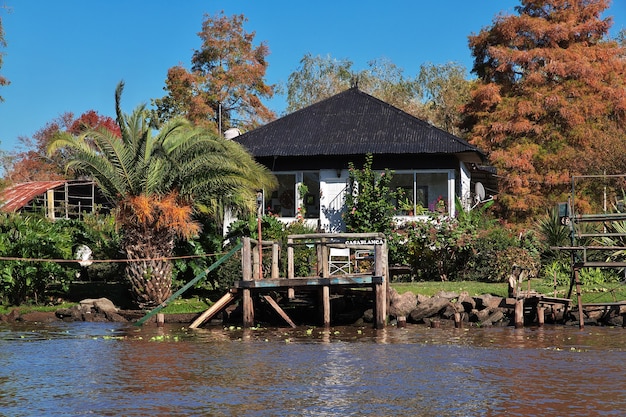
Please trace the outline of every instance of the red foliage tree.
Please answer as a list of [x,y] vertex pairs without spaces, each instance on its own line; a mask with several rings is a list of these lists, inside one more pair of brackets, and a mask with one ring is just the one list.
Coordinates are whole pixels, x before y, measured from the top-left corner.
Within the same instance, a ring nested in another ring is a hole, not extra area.
[[606,38],[613,20],[600,16],[608,7],[609,0],[523,0],[516,9],[519,15],[502,15],[495,18],[493,25],[468,38],[474,59],[473,71],[479,78],[470,103],[464,107],[465,127],[471,130],[470,141],[488,152],[501,177],[501,193],[498,200],[502,215],[512,219],[523,220],[544,211],[556,201],[566,198],[572,175],[626,172],[626,86],[626,62],[623,58],[626,51],[616,42]]
[[120,129],[116,122],[110,117],[100,115],[93,110],[89,110],[76,119],[71,112],[66,112],[47,124],[35,133],[32,138],[20,137],[20,141],[25,150],[9,156],[8,163],[5,167],[5,183],[12,184],[33,181],[42,181],[74,178],[72,172],[65,172],[65,166],[68,155],[59,151],[51,156],[47,156],[47,147],[59,132],[68,132],[72,134],[78,134],[85,130],[101,128],[108,129],[120,137]]

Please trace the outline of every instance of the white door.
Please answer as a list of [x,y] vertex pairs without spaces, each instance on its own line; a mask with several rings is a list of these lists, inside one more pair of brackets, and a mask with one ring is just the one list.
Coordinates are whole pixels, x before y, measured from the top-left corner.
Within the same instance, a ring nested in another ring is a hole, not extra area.
[[347,188],[347,178],[343,177],[337,177],[334,170],[330,175],[320,178],[321,195],[320,200],[320,209],[321,207],[320,220],[321,226],[327,233],[333,233],[345,231],[345,224],[343,221],[342,214],[345,209],[345,195]]

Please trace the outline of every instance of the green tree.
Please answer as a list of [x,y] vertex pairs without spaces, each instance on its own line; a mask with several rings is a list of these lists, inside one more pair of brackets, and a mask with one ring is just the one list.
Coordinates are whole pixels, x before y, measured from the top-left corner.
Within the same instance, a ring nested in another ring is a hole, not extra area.
[[199,224],[192,218],[194,202],[204,203],[205,207],[213,206],[216,201],[234,204],[239,201],[239,210],[254,210],[256,190],[265,187],[271,190],[275,180],[267,170],[261,166],[237,143],[219,138],[205,129],[194,127],[184,119],[173,119],[164,124],[159,131],[154,132],[149,123],[149,114],[144,105],[139,106],[129,115],[122,113],[120,105],[123,83],[119,83],[115,96],[115,107],[121,138],[107,128],[89,129],[77,135],[64,134],[51,143],[48,149],[50,153],[62,149],[71,151],[72,158],[66,168],[92,176],[104,194],[116,204],[116,219],[122,231],[122,247],[127,259],[126,275],[139,305],[148,307],[160,304],[171,295],[172,265],[167,258],[172,256],[176,238],[186,239],[199,233]]
[[201,30],[198,34],[202,41],[202,48],[193,52],[191,72],[181,66],[172,67],[168,71],[165,89],[168,93],[165,97],[153,100],[156,110],[152,117],[162,122],[177,116],[183,116],[195,124],[210,128],[216,132],[221,128],[222,132],[232,127],[249,130],[275,118],[275,114],[262,104],[261,99],[271,98],[273,94],[273,86],[267,84],[264,79],[268,63],[266,59],[269,54],[269,49],[265,43],[253,47],[255,32],[247,33],[242,26],[248,20],[242,15],[224,16],[223,12],[214,16],[205,15]]
[[421,66],[419,74],[415,77],[404,76],[404,71],[388,59],[380,59],[369,61],[366,69],[359,71],[353,68],[353,63],[348,60],[338,60],[329,56],[323,57],[306,54],[300,62],[300,67],[289,76],[287,87],[287,112],[292,112],[330,97],[355,85],[361,90],[406,112],[454,134],[460,135],[462,131],[459,126],[461,122],[460,109],[469,101],[471,82],[465,79],[466,69],[458,63],[449,63],[441,65],[425,64]]
[[368,68],[361,71],[353,70],[353,63],[348,60],[337,60],[329,56],[323,57],[306,54],[300,62],[300,67],[289,76],[287,88],[287,111],[292,112],[330,97],[353,86],[357,86],[361,90],[410,113],[414,110],[417,87],[414,80],[408,79],[403,75],[403,71],[390,61],[386,59],[373,60],[368,63]]
[[286,111],[290,113],[330,97],[346,89],[350,88],[353,77],[352,62],[347,60],[338,60],[330,57],[314,56],[310,54],[306,54],[300,61],[300,67],[289,75],[287,86],[287,107]]
[[417,80],[417,85],[421,98],[422,105],[417,110],[415,115],[446,131],[461,137],[465,133],[461,127],[462,123],[461,108],[470,101],[472,82],[467,79],[467,70],[460,64],[452,62],[440,65],[429,63],[421,65]]
[[542,213],[557,201],[566,199],[572,175],[622,173],[626,168],[623,156],[626,150],[626,69],[625,50],[616,41],[606,40],[612,19],[602,19],[600,14],[608,8],[609,0],[523,0],[517,8],[518,15],[498,16],[491,25],[468,39],[474,60],[473,72],[479,77],[470,102],[464,109],[466,126],[471,131],[470,141],[487,152],[501,179],[498,206],[501,215],[510,219],[523,221]]

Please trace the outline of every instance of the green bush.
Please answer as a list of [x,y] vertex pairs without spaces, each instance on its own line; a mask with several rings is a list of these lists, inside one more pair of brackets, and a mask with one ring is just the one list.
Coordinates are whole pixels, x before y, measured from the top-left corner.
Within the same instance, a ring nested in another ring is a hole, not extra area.
[[512,231],[501,226],[496,225],[480,234],[472,243],[472,252],[471,257],[462,272],[463,279],[472,281],[495,282],[506,282],[514,264],[531,270],[529,276],[537,276],[540,268],[540,253],[538,249],[538,244],[530,234],[520,236]]
[[0,265],[0,296],[4,301],[14,305],[30,302],[37,304],[44,301],[46,288],[51,284],[55,283],[67,288],[76,270],[75,264],[65,264],[49,261],[40,261],[44,259],[71,259],[73,242],[70,230],[61,223],[55,223],[43,218],[27,217],[12,214],[0,216],[0,256],[20,259],[3,261]]
[[[281,276],[286,276],[287,260],[287,236],[293,234],[306,234],[315,233],[315,229],[300,221],[285,224],[273,216],[262,216],[261,222],[262,240],[269,240],[278,241],[280,246],[280,254],[279,267]],[[215,288],[225,289],[231,286],[233,282],[242,278],[241,261],[240,251],[238,252],[213,273],[211,277]],[[251,217],[247,220],[238,220],[231,225],[227,236],[230,242],[223,250],[229,250],[243,235],[254,239],[258,239],[258,221],[256,217]],[[294,267],[296,276],[307,276],[311,274],[314,267],[315,249],[302,245],[294,247]],[[265,249],[263,256],[264,275],[269,275],[271,263],[271,251]]]
[[[61,219],[54,221],[58,226],[66,230],[72,235],[73,248],[73,254],[79,245],[87,245],[92,251],[92,258],[95,260],[118,260],[122,259],[120,248],[120,235],[117,230],[114,217],[111,215],[85,214],[81,220],[73,219]],[[87,268],[88,277],[80,277],[81,280],[100,281],[111,282],[122,281],[124,270],[124,262],[95,262]]]
[[356,169],[352,163],[349,164],[349,185],[350,191],[346,195],[346,211],[343,216],[347,232],[361,233],[370,232],[379,232],[390,235],[394,227],[393,217],[396,211],[394,201],[397,193],[390,188],[393,171],[386,170],[382,173],[375,172],[372,168],[373,158],[369,153],[362,169]]

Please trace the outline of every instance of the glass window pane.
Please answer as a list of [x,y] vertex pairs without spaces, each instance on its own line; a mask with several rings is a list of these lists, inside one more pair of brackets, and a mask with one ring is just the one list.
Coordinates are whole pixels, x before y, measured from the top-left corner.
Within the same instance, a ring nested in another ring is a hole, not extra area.
[[305,210],[305,218],[319,218],[320,209],[319,211],[320,203],[320,189],[319,172],[303,172],[303,183],[306,189],[306,193],[300,197],[302,198],[302,205]]
[[397,193],[396,208],[399,215],[413,215],[415,210],[414,185],[414,174],[399,174],[397,173],[393,175],[390,185],[391,189]]
[[443,211],[447,212],[448,190],[448,173],[428,173],[424,174],[420,173],[416,173],[416,186],[419,196],[419,190],[423,188],[426,192],[423,198],[428,203],[423,206],[428,208],[431,211]]
[[296,211],[295,196],[296,174],[277,174],[276,177],[278,181],[279,185],[278,189],[272,193],[266,194],[266,207],[269,214],[285,217],[295,217]]

